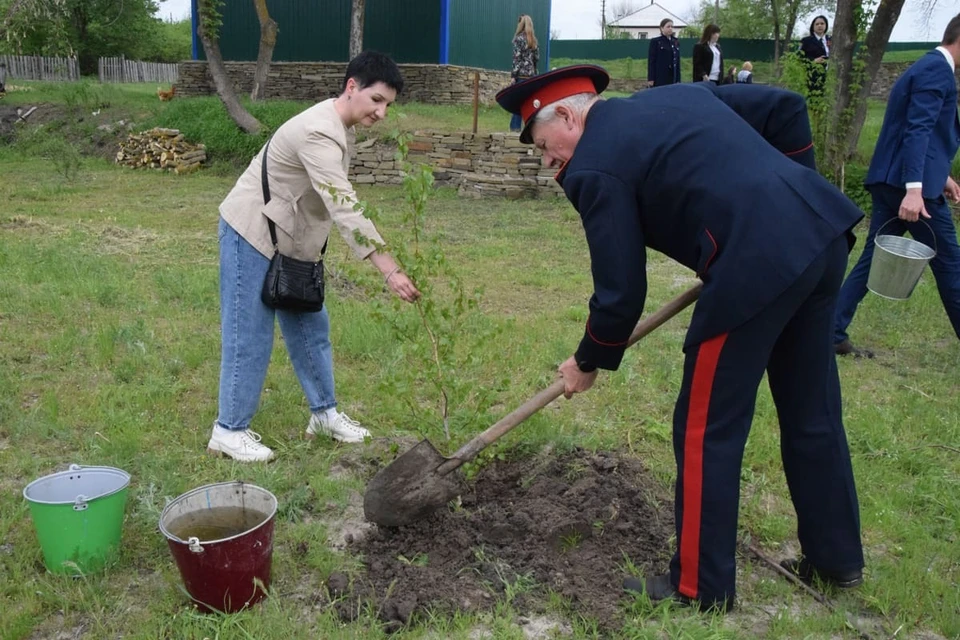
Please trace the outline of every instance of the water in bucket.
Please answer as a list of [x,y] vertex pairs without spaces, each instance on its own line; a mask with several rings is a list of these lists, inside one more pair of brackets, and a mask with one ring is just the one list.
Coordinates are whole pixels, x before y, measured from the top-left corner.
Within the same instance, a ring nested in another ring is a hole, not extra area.
[[204,486],[181,495],[166,507],[160,517],[160,529],[166,538],[179,570],[188,594],[201,610],[233,613],[257,602],[265,596],[270,584],[272,559],[274,523],[278,502],[271,492],[256,486],[241,482],[228,482]]
[[22,492],[28,501],[47,570],[52,573],[79,576],[100,571],[116,556],[120,543],[123,518],[130,476],[122,470],[109,467],[84,467],[72,464],[67,471],[45,476],[30,483]]
[[875,246],[868,277],[867,288],[874,293],[888,299],[901,300],[908,299],[920,279],[925,266],[936,256],[936,250],[920,242],[906,237],[891,235],[880,235],[880,230],[894,220],[890,220],[879,228],[874,240]]

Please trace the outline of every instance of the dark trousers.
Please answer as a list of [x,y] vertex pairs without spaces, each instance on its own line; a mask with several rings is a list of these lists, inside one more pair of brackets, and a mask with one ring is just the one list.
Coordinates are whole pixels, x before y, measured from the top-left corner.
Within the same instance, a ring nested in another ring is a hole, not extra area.
[[930,263],[942,302],[955,332],[960,338],[960,248],[958,244],[956,230],[947,201],[943,196],[933,199],[924,199],[925,208],[932,218],[912,223],[898,219],[898,211],[906,190],[883,184],[869,186],[873,205],[869,231],[862,255],[844,283],[840,293],[835,321],[834,342],[839,343],[849,338],[847,330],[852,321],[858,306],[866,294],[868,276],[875,246],[874,240],[878,230],[883,227],[882,234],[902,236],[907,230],[918,241],[936,249],[937,253]]
[[847,266],[847,238],[839,236],[775,302],[742,326],[686,350],[683,382],[674,413],[674,447],[678,472],[675,501],[678,548],[670,564],[670,578],[680,593],[708,605],[731,601],[735,594],[735,560],[741,467],[744,449],[754,413],[757,390],[766,371],[780,424],[782,462],[798,521],[798,535],[803,554],[819,569],[841,571],[863,567],[858,503],[848,447],[841,416],[841,393],[831,335],[836,299]]

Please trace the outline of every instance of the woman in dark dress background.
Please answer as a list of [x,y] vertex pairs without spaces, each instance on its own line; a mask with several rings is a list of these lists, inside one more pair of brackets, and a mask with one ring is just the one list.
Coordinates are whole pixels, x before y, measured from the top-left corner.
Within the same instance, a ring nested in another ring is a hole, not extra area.
[[673,31],[673,21],[665,17],[660,24],[661,36],[650,40],[648,58],[648,87],[654,87],[663,86],[680,82],[680,57],[679,42]]
[[810,35],[801,39],[801,57],[807,63],[808,83],[808,90],[811,95],[818,94],[822,96],[831,42],[831,38],[827,35],[828,21],[825,16],[819,15],[811,22]]

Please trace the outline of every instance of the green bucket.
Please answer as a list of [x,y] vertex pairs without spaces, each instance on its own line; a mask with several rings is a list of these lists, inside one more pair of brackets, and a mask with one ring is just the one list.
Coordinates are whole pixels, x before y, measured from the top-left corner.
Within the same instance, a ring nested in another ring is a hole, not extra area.
[[28,484],[22,493],[28,502],[43,554],[46,568],[52,573],[79,576],[102,570],[118,551],[130,475],[118,468],[70,465],[69,470],[42,477]]

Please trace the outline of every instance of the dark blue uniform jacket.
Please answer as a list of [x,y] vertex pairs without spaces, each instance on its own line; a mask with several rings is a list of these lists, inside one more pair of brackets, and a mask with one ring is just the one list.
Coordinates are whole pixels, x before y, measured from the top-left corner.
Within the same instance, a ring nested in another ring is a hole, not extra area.
[[652,81],[656,87],[680,83],[680,57],[679,42],[677,38],[662,35],[650,40],[648,55],[648,81]]
[[771,87],[752,85],[716,87],[705,83],[674,85],[624,98],[598,102],[589,110],[581,140],[557,179],[582,218],[591,257],[594,288],[586,330],[576,354],[577,363],[607,369],[618,368],[629,336],[643,310],[647,290],[645,249],[655,249],[693,270],[705,283],[685,339],[685,348],[731,330],[751,318],[782,293],[835,238],[848,232],[864,216],[857,206],[813,170],[790,159],[794,145],[809,146],[810,133],[801,96]]

